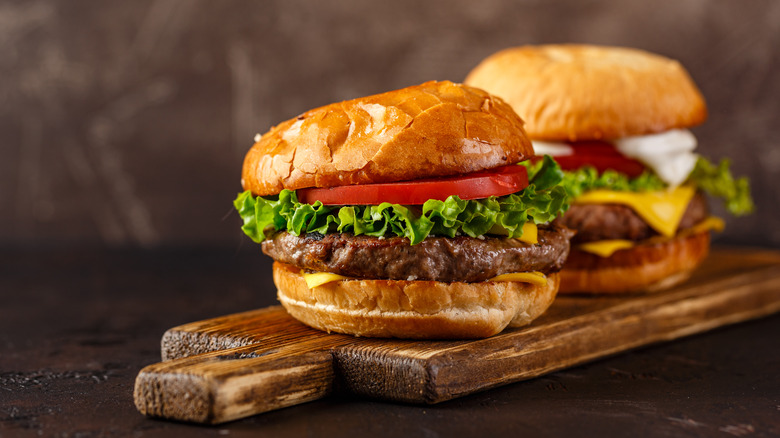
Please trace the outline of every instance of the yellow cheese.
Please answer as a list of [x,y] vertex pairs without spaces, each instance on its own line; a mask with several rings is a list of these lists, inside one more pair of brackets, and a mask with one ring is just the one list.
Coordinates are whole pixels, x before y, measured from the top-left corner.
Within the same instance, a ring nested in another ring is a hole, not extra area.
[[[644,242],[634,242],[627,240],[604,240],[600,241],[589,242],[578,245],[576,248],[582,251],[592,253],[604,257],[609,257],[615,252],[621,249],[628,249]],[[679,235],[690,235],[712,230],[718,232],[723,231],[725,224],[721,218],[711,216],[691,227],[681,231]],[[643,243],[659,243],[670,240],[668,238],[651,238]]]
[[[542,272],[524,272],[522,273],[513,273],[500,275],[487,280],[497,282],[507,281],[525,282],[540,285],[547,285],[547,278]],[[314,273],[304,273],[303,276],[309,288],[313,288],[328,283],[347,279],[351,278],[332,273],[324,272],[318,272]]]
[[524,282],[542,286],[547,285],[547,278],[542,272],[532,272],[512,273],[499,275],[488,280],[494,282]]
[[538,244],[538,230],[537,225],[531,222],[526,222],[523,226],[523,232],[522,236],[517,239],[527,243],[534,244]]
[[[519,240],[526,243],[533,244],[538,244],[538,229],[537,225],[531,222],[526,222],[522,228],[522,236],[517,238]],[[507,230],[503,227],[497,223],[486,233],[488,234],[508,236],[509,234]]]
[[711,216],[690,228],[689,230],[694,234],[706,231],[711,230],[718,232],[722,232],[725,227],[725,223],[723,219],[713,216]]
[[629,240],[603,240],[601,241],[588,242],[577,246],[577,249],[604,257],[608,257],[618,250],[630,248],[636,245],[634,242]]
[[349,278],[337,274],[326,272],[318,272],[314,273],[304,273],[303,276],[305,281],[310,289],[330,282],[343,280]]
[[604,190],[595,190],[587,192],[577,198],[574,202],[578,204],[608,203],[625,205],[631,208],[653,228],[662,235],[668,237],[674,236],[680,221],[687,207],[695,192],[694,188],[687,186],[682,186],[670,191],[642,192],[623,192]]

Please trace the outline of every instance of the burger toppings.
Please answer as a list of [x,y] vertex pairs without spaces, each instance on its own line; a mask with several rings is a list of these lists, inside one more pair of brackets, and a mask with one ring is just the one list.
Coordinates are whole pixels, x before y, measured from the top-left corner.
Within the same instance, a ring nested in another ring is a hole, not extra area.
[[[605,240],[591,241],[579,244],[576,249],[607,258],[619,250],[633,248],[641,243],[636,241],[621,239],[613,239],[611,240]],[[723,220],[717,217],[710,216],[687,228],[680,227],[680,230],[676,236],[682,238],[710,231],[715,231],[719,232],[723,231],[725,224]],[[670,240],[659,236],[650,238],[640,244],[647,244],[664,243]]]
[[357,236],[347,233],[318,234],[314,233],[298,236],[280,231],[262,243],[263,252],[278,261],[311,271],[324,271],[344,276],[375,279],[410,280],[425,280],[447,282],[477,282],[489,280],[500,275],[527,271],[554,272],[560,270],[568,253],[568,240],[572,234],[568,229],[558,226],[546,225],[539,227],[538,244],[530,245],[517,239],[498,237],[486,237],[482,239],[463,236],[453,238],[443,237],[429,237],[418,244],[410,247],[407,239],[399,237],[381,238],[370,236]]
[[[475,238],[486,235],[497,235],[521,239],[526,231],[535,229],[525,224],[542,224],[552,221],[569,207],[566,191],[560,184],[564,175],[552,158],[546,157],[528,171],[529,184],[525,188],[515,193],[498,196],[494,193],[484,198],[465,200],[453,193],[442,200],[435,196],[418,205],[403,204],[383,201],[383,191],[378,192],[377,203],[368,205],[326,205],[321,201],[306,203],[300,200],[296,191],[283,190],[277,196],[259,197],[248,191],[241,193],[233,203],[245,222],[241,229],[258,244],[277,231],[286,231],[297,236],[309,233],[347,233],[357,236],[363,235],[380,238],[396,236],[406,238],[411,245],[417,245],[430,235],[452,237],[463,235]],[[524,172],[504,171],[488,176],[504,191],[507,179],[516,178]],[[389,189],[387,197],[398,196],[398,189]],[[462,178],[470,179],[474,175],[467,175]],[[476,179],[485,179],[480,174]],[[416,182],[407,182],[408,187]]]
[[702,231],[723,229],[723,221],[716,218],[708,218],[707,205],[701,191],[722,198],[728,211],[736,215],[748,214],[753,208],[747,178],[734,179],[729,170],[729,160],[724,160],[717,166],[692,152],[696,145],[696,138],[687,130],[672,130],[660,134],[622,138],[611,143],[603,141],[586,141],[569,143],[545,142],[534,142],[534,148],[553,154],[565,172],[563,185],[574,199],[574,205],[559,221],[564,225],[578,231],[573,240],[579,250],[606,257],[619,250],[633,247],[640,241],[658,236],[672,238],[683,230],[696,226]]
[[693,151],[697,145],[697,140],[689,130],[675,129],[651,135],[623,137],[614,141],[615,147],[625,156],[639,160],[651,169],[657,176],[671,187],[675,187],[685,182],[696,164],[698,157]]
[[693,169],[699,156],[693,152],[697,144],[696,139],[689,130],[675,129],[655,134],[620,138],[613,141],[580,141],[571,143],[542,141],[532,141],[536,152],[549,154],[556,157],[564,170],[573,170],[586,165],[591,165],[601,172],[608,169],[616,170],[630,177],[637,177],[648,168],[664,182],[671,187],[676,187],[684,182]]
[[548,153],[554,157],[563,170],[567,171],[576,170],[584,166],[590,166],[601,172],[608,170],[614,170],[630,177],[639,177],[647,168],[639,161],[627,157],[622,154],[610,143],[599,141],[582,141],[570,144],[564,143],[541,142],[533,141],[534,146],[538,154]]
[[577,204],[615,204],[628,206],[648,223],[648,225],[661,234],[667,237],[673,237],[686,209],[688,204],[695,194],[695,189],[689,186],[685,186],[666,191],[644,192],[633,193],[608,190],[594,190],[585,193],[577,199]]
[[[561,219],[565,225],[580,230],[574,241],[579,242],[595,240],[587,237],[592,230],[583,230],[577,225],[585,222],[597,224],[590,228],[618,229],[621,233],[628,227],[642,227],[633,218],[638,215],[645,224],[657,233],[669,237],[673,236],[677,230],[689,227],[706,218],[706,205],[702,200],[694,206],[696,222],[684,221],[690,203],[700,199],[693,195],[698,188],[712,196],[721,198],[729,212],[736,215],[748,214],[754,208],[747,178],[734,179],[729,169],[729,161],[725,159],[716,166],[700,156],[683,185],[672,188],[655,173],[647,170],[635,177],[611,168],[600,171],[595,165],[587,164],[565,171],[562,184],[574,201],[572,209]],[[608,212],[615,218],[602,222],[597,204],[609,204]],[[563,168],[570,164],[565,160],[577,154],[556,158]],[[614,209],[616,205],[628,207],[624,210]],[[627,234],[625,239],[638,240]],[[585,204],[594,206],[583,210]],[[529,165],[532,170],[539,163]],[[614,215],[618,211],[622,211],[621,215]],[[644,231],[636,234],[645,236]],[[616,231],[610,234],[620,234]]]
[[[528,283],[539,286],[548,286],[548,277],[543,273],[536,271],[529,272],[520,272],[500,275],[487,280],[491,282],[515,282]],[[311,289],[331,282],[346,280],[354,280],[357,278],[344,276],[327,272],[314,272],[302,274],[307,285]]]
[[[598,241],[619,239],[638,242],[661,234],[639,216],[635,210],[628,206],[615,203],[579,203],[574,205],[567,211],[566,215],[558,220],[562,225],[578,231],[571,242],[577,244]],[[691,227],[707,218],[708,214],[706,198],[700,193],[696,193],[688,204],[677,226],[677,230]]]
[[[616,141],[617,147],[607,142],[586,141],[571,143],[559,143],[569,149],[557,148],[558,143],[541,142],[540,150],[566,154],[554,157],[565,173],[562,184],[576,203],[581,202],[581,196],[588,191],[599,189],[622,192],[635,193],[666,190],[684,185],[702,189],[711,196],[721,198],[729,212],[735,215],[749,214],[754,208],[747,178],[735,179],[730,172],[728,159],[723,159],[717,166],[706,159],[690,152],[690,131],[677,130],[650,136],[632,137]],[[654,147],[656,153],[668,159],[678,171],[685,171],[685,177],[680,180],[679,176],[670,174],[670,170],[658,172],[623,154],[625,152],[649,162],[661,162],[649,158]],[[686,164],[691,157],[695,157],[692,166]],[[540,143],[535,141],[533,146],[538,147]]]

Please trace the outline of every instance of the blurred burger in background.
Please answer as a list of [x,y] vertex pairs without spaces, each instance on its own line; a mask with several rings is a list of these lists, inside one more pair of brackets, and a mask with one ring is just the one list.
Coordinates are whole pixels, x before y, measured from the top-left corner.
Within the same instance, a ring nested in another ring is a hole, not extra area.
[[724,221],[709,215],[705,193],[723,200],[728,211],[736,216],[748,213],[754,209],[746,178],[735,180],[730,173],[728,159],[716,165],[694,152],[698,141],[688,129],[703,122],[708,115],[704,99],[684,68],[676,61],[635,49],[581,45],[541,45],[506,49],[487,58],[469,73],[465,83],[504,98],[526,122],[526,129],[536,153],[553,155],[565,172],[563,185],[573,198],[573,205],[559,222],[578,232],[572,241],[572,249],[562,274],[560,292],[618,293],[662,290],[685,280],[708,254],[711,230],[722,230]]

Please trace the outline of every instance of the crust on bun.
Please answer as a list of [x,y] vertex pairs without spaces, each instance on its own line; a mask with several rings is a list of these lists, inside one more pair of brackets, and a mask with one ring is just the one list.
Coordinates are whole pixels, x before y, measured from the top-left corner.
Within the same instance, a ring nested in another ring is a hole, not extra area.
[[575,141],[609,139],[649,134],[701,124],[707,117],[705,101],[687,72],[677,61],[636,49],[585,45],[542,45],[512,48],[501,51],[487,58],[471,71],[464,83],[485,89],[508,102],[526,122],[526,129],[530,138],[537,140]]
[[521,118],[504,101],[478,89],[446,81],[426,83],[398,90],[329,105],[308,111],[273,128],[256,142],[245,158],[242,173],[242,186],[259,196],[278,194],[283,189],[293,189],[402,181],[422,178],[462,174],[517,163],[535,154],[526,136]]
[[680,235],[670,240],[658,243],[647,243],[631,248],[617,251],[609,257],[602,257],[572,248],[561,275],[560,293],[614,293],[653,292],[667,289],[688,279],[691,273],[704,259],[708,254],[711,234],[707,231],[695,234]]
[[528,283],[514,282],[447,283],[443,282],[357,279],[331,282],[309,289],[299,268],[276,261],[273,266],[273,277],[278,289],[278,299],[293,317],[308,325],[321,330],[351,334],[356,336],[440,339],[482,338],[497,334],[508,326],[518,327],[526,325],[543,313],[554,300],[559,282],[559,274],[549,274],[547,286],[536,286]]

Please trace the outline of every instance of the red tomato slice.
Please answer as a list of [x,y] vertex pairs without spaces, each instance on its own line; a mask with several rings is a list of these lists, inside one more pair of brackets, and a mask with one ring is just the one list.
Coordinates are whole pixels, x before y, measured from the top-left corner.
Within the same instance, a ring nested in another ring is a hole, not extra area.
[[317,200],[326,205],[375,205],[385,202],[409,205],[420,205],[431,199],[443,200],[454,194],[465,200],[486,198],[490,196],[502,196],[517,192],[528,186],[528,177],[526,168],[518,165],[509,165],[493,169],[458,176],[423,179],[403,182],[340,186],[327,188],[310,188],[297,190],[297,195],[300,202],[312,204]]
[[623,156],[615,147],[613,144],[602,141],[590,140],[592,141],[580,141],[567,143],[575,150],[574,154],[580,154],[592,156],[598,155],[599,156]]
[[606,170],[611,169],[627,175],[632,178],[641,175],[646,168],[641,162],[623,155],[610,143],[598,141],[583,141],[570,143],[569,144],[575,152],[571,155],[559,156],[554,157],[563,170],[574,170],[587,165],[593,166],[600,174]]
[[637,177],[643,173],[645,166],[639,161],[621,156],[606,156],[594,155],[592,156],[575,154],[567,156],[557,156],[555,159],[563,170],[575,170],[588,165],[593,167],[600,173],[610,169],[623,173],[632,178]]

